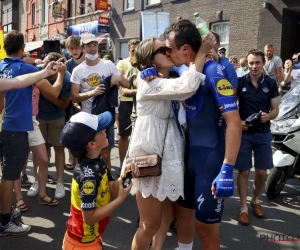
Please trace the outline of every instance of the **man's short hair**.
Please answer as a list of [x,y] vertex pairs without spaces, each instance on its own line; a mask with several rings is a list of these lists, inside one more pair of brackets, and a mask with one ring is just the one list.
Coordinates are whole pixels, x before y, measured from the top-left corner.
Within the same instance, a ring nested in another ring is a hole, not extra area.
[[[215,37],[217,44],[220,44],[220,35],[214,31],[211,31],[211,32]],[[226,52],[226,49],[225,50]]]
[[21,56],[22,59],[26,57],[34,58],[33,57],[30,53],[24,52],[26,53],[22,53],[24,54]]
[[80,36],[70,35],[72,36],[69,36],[66,40],[65,45],[67,49],[71,48],[72,47],[80,47]]
[[[55,52],[50,52],[47,56],[47,57],[51,63],[51,61],[56,61],[62,58],[62,55],[59,53]],[[64,63],[64,60],[61,61]]]
[[246,59],[248,59],[248,57],[250,54],[256,56],[261,56],[262,58],[262,62],[265,63],[265,56],[264,52],[261,51],[256,49],[253,49],[249,51],[248,52],[246,56]]
[[272,44],[267,44],[266,43],[265,48],[273,48],[274,50],[274,48]]
[[174,38],[176,45],[177,46],[181,46],[185,44],[191,45],[190,46],[194,52],[198,51],[201,45],[202,40],[199,32],[194,23],[193,24],[190,20],[184,19],[182,19],[172,24],[164,30],[164,38],[165,40],[169,38],[170,33],[174,32]]
[[129,49],[131,45],[135,45],[135,46],[139,45],[140,41],[140,40],[135,39],[131,39],[128,43],[128,49]]
[[4,40],[4,48],[6,52],[7,55],[10,55],[14,54],[18,52],[23,48],[24,44],[24,35],[16,30],[11,30],[6,36]]
[[294,53],[292,57],[293,60],[298,60],[296,61],[300,62],[300,53]]

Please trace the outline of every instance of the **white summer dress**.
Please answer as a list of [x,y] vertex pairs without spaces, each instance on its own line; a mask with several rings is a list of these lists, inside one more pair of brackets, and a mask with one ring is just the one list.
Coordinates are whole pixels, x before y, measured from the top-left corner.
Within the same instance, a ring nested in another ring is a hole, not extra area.
[[[171,106],[171,100],[177,100],[181,101],[185,100],[193,95],[201,84],[204,84],[205,75],[196,71],[195,65],[192,64],[188,71],[183,72],[182,77],[175,79],[157,78],[149,82],[143,81],[139,83],[136,99],[137,99],[137,118],[133,132],[131,136],[128,155],[129,157],[158,153],[161,157],[163,145],[165,140],[164,152],[162,162],[162,175],[157,177],[146,177],[133,179],[133,186],[130,193],[133,195],[139,190],[145,199],[151,195],[161,201],[168,198],[172,201],[176,201],[181,195],[184,199],[183,184],[184,169],[183,154],[183,142],[178,129]],[[166,124],[168,124],[168,127],[165,141]],[[170,121],[167,120],[170,115]],[[123,173],[125,164],[123,164]]]

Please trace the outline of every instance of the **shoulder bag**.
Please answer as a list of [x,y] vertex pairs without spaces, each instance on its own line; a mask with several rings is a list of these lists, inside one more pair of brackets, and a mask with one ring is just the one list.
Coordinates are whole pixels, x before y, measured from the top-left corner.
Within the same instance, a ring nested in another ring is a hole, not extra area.
[[[150,154],[132,157],[127,157],[126,159],[126,163],[135,163],[139,169],[140,174],[138,178],[145,177],[151,177],[160,176],[162,172],[162,159],[164,151],[165,144],[168,127],[170,118],[170,116],[169,115],[166,128],[165,135],[164,143],[162,149],[162,157],[161,157],[157,154]],[[129,151],[129,147],[127,153],[127,155]],[[133,130],[132,133],[133,135]]]

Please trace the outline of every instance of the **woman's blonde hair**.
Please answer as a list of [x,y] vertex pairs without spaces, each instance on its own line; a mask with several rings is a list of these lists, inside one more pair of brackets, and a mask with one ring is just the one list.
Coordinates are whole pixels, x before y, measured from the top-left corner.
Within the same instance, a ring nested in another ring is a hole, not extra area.
[[136,47],[135,51],[135,55],[130,61],[133,67],[135,67],[140,71],[142,71],[147,68],[152,66],[152,55],[154,48],[154,42],[159,39],[155,38],[152,38],[143,41]]

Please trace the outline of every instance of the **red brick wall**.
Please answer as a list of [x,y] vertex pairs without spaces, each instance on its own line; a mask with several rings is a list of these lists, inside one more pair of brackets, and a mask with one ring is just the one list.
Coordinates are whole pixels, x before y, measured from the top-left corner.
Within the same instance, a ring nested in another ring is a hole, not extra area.
[[[40,2],[37,0],[33,0],[31,1],[26,1],[26,12],[27,16],[26,21],[27,25],[26,26],[25,41],[28,42],[35,41],[39,40],[39,27],[40,11],[37,11],[35,15],[36,15],[36,24],[37,25],[33,26],[32,21],[32,14],[33,16],[32,9],[32,4],[36,4],[36,9],[40,8]],[[31,38],[35,37],[34,38],[34,39]]]
[[[26,41],[28,42],[33,41],[30,39],[32,36],[33,33],[35,36],[35,41],[40,40],[39,36],[40,30],[40,16],[42,13],[40,9],[41,7],[41,2],[38,0],[33,0],[31,1],[26,1],[26,10],[27,14],[26,23],[27,21],[26,30]],[[51,39],[52,35],[56,34],[57,33],[65,33],[65,28],[64,17],[66,13],[65,9],[66,7],[66,3],[62,3],[63,9],[63,17],[59,19],[54,19],[52,16],[51,8],[49,8],[49,12],[48,14],[49,20],[45,23],[48,23],[48,39]],[[31,10],[34,3],[36,4],[37,11],[36,12],[36,24],[34,27],[32,24],[32,15]],[[54,0],[50,0],[49,3],[50,5],[53,1]]]

